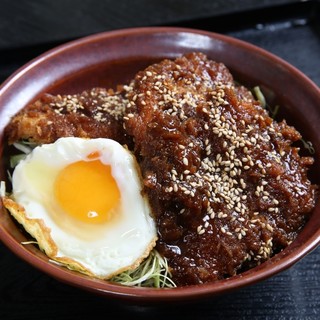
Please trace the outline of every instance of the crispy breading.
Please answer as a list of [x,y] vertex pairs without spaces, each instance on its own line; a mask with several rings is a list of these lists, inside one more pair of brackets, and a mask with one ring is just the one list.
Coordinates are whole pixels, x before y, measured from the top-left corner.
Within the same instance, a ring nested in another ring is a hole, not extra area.
[[176,285],[200,284],[229,277],[263,262],[292,242],[304,224],[315,203],[315,186],[311,184],[307,177],[308,166],[312,165],[312,159],[300,157],[297,148],[290,145],[302,136],[284,121],[279,123],[273,120],[259,102],[254,100],[248,89],[238,86],[226,66],[211,60],[201,53],[191,53],[173,60],[164,60],[147,68],[136,75],[129,94],[130,107],[126,108],[125,125],[128,132],[134,136],[136,157],[138,158],[144,180],[145,190],[155,214],[159,233],[157,250],[167,258]]
[[57,95],[45,94],[36,101],[27,106],[14,116],[5,130],[9,145],[20,140],[26,140],[34,142],[38,144],[47,143],[51,143],[61,137],[73,136],[87,138],[99,138],[101,137],[114,139],[122,144],[130,144],[131,140],[123,128],[123,113],[127,103],[124,91],[115,91],[102,88],[93,88],[93,89],[85,91],[80,94],[68,95]]

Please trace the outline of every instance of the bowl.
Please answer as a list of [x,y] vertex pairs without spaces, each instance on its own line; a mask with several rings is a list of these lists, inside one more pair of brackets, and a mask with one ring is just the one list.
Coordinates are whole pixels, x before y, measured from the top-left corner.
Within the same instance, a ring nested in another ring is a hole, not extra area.
[[[200,51],[208,55],[211,59],[222,62],[230,69],[236,79],[245,85],[258,86],[263,90],[270,104],[279,104],[284,117],[301,132],[304,138],[311,141],[315,149],[315,168],[319,167],[320,153],[320,137],[318,133],[318,125],[320,121],[320,91],[317,85],[296,68],[280,58],[258,47],[234,38],[215,33],[183,28],[161,27],[125,29],[101,33],[76,40],[52,49],[26,64],[5,81],[0,89],[1,179],[4,180],[4,150],[3,131],[12,115],[45,92],[56,93],[75,93],[96,86],[113,87],[120,83],[127,83],[137,72],[150,64],[165,58],[174,58],[184,53],[195,51]],[[0,215],[0,240],[19,257],[36,268],[62,282],[106,297],[137,302],[182,302],[212,297],[251,285],[274,275],[290,267],[317,247],[320,241],[320,206],[318,202],[310,219],[294,242],[269,260],[256,267],[231,278],[207,284],[175,288],[161,289],[128,287],[93,278],[67,269],[49,261],[48,257],[32,244],[22,245],[27,239],[25,234],[1,205]],[[313,169],[311,173],[313,182],[319,184],[320,173]]]

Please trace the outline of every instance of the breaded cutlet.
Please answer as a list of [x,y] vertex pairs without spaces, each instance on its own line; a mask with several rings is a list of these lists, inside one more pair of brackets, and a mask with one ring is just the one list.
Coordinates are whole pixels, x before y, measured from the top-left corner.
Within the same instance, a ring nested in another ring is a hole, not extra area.
[[159,236],[157,250],[168,259],[174,282],[179,286],[204,283],[227,278],[257,265],[268,259],[292,242],[308,218],[316,200],[316,187],[307,178],[308,167],[313,163],[312,157],[299,157],[298,150],[291,144],[301,138],[300,133],[283,121],[277,123],[251,94],[248,89],[237,86],[232,75],[225,65],[211,60],[201,53],[190,53],[173,60],[164,60],[150,66],[136,75],[128,94],[129,104],[125,117],[125,129],[135,140],[135,153],[140,165],[144,181],[145,189],[156,217]]
[[131,144],[131,140],[124,130],[123,125],[123,113],[127,103],[124,91],[115,91],[102,88],[94,88],[78,94],[68,95],[57,95],[45,94],[37,100],[24,108],[12,118],[5,132],[9,145],[20,140],[26,140],[34,142],[37,144],[51,143],[61,137],[67,137],[71,136],[87,138],[108,138],[113,139],[122,144]]

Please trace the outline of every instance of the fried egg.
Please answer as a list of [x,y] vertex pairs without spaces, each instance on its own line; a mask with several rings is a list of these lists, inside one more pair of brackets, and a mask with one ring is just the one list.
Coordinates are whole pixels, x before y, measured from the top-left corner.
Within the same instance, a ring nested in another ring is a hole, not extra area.
[[11,213],[37,241],[39,246],[50,258],[63,264],[70,268],[98,278],[107,279],[126,270],[136,268],[139,264],[149,253],[155,245],[157,234],[155,223],[147,198],[142,192],[142,186],[139,168],[134,156],[124,147],[114,140],[101,138],[95,139],[87,139],[72,137],[58,139],[55,143],[38,146],[23,160],[16,167],[12,176],[12,196],[4,199],[4,204]]

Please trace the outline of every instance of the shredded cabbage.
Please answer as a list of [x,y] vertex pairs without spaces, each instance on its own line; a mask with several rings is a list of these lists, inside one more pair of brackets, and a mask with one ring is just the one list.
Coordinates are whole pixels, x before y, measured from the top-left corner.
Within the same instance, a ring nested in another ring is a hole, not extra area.
[[258,100],[261,104],[262,107],[265,108],[266,108],[267,105],[266,100],[259,86],[255,86],[253,89],[255,95]]
[[158,288],[171,287],[176,287],[175,283],[171,280],[169,268],[166,259],[159,254],[154,248],[147,258],[136,269],[123,272],[115,276],[110,280],[127,286],[152,287]]
[[[275,118],[278,113],[280,106],[278,105],[274,106],[274,108],[271,108],[267,103],[263,93],[262,92],[259,86],[255,86],[253,89],[253,92],[256,98],[261,104],[262,107],[267,109],[271,115],[271,116],[274,120]],[[313,146],[311,141],[307,141],[302,138],[300,140],[302,143],[305,149],[307,149],[310,154],[314,154],[315,152],[315,150]]]

